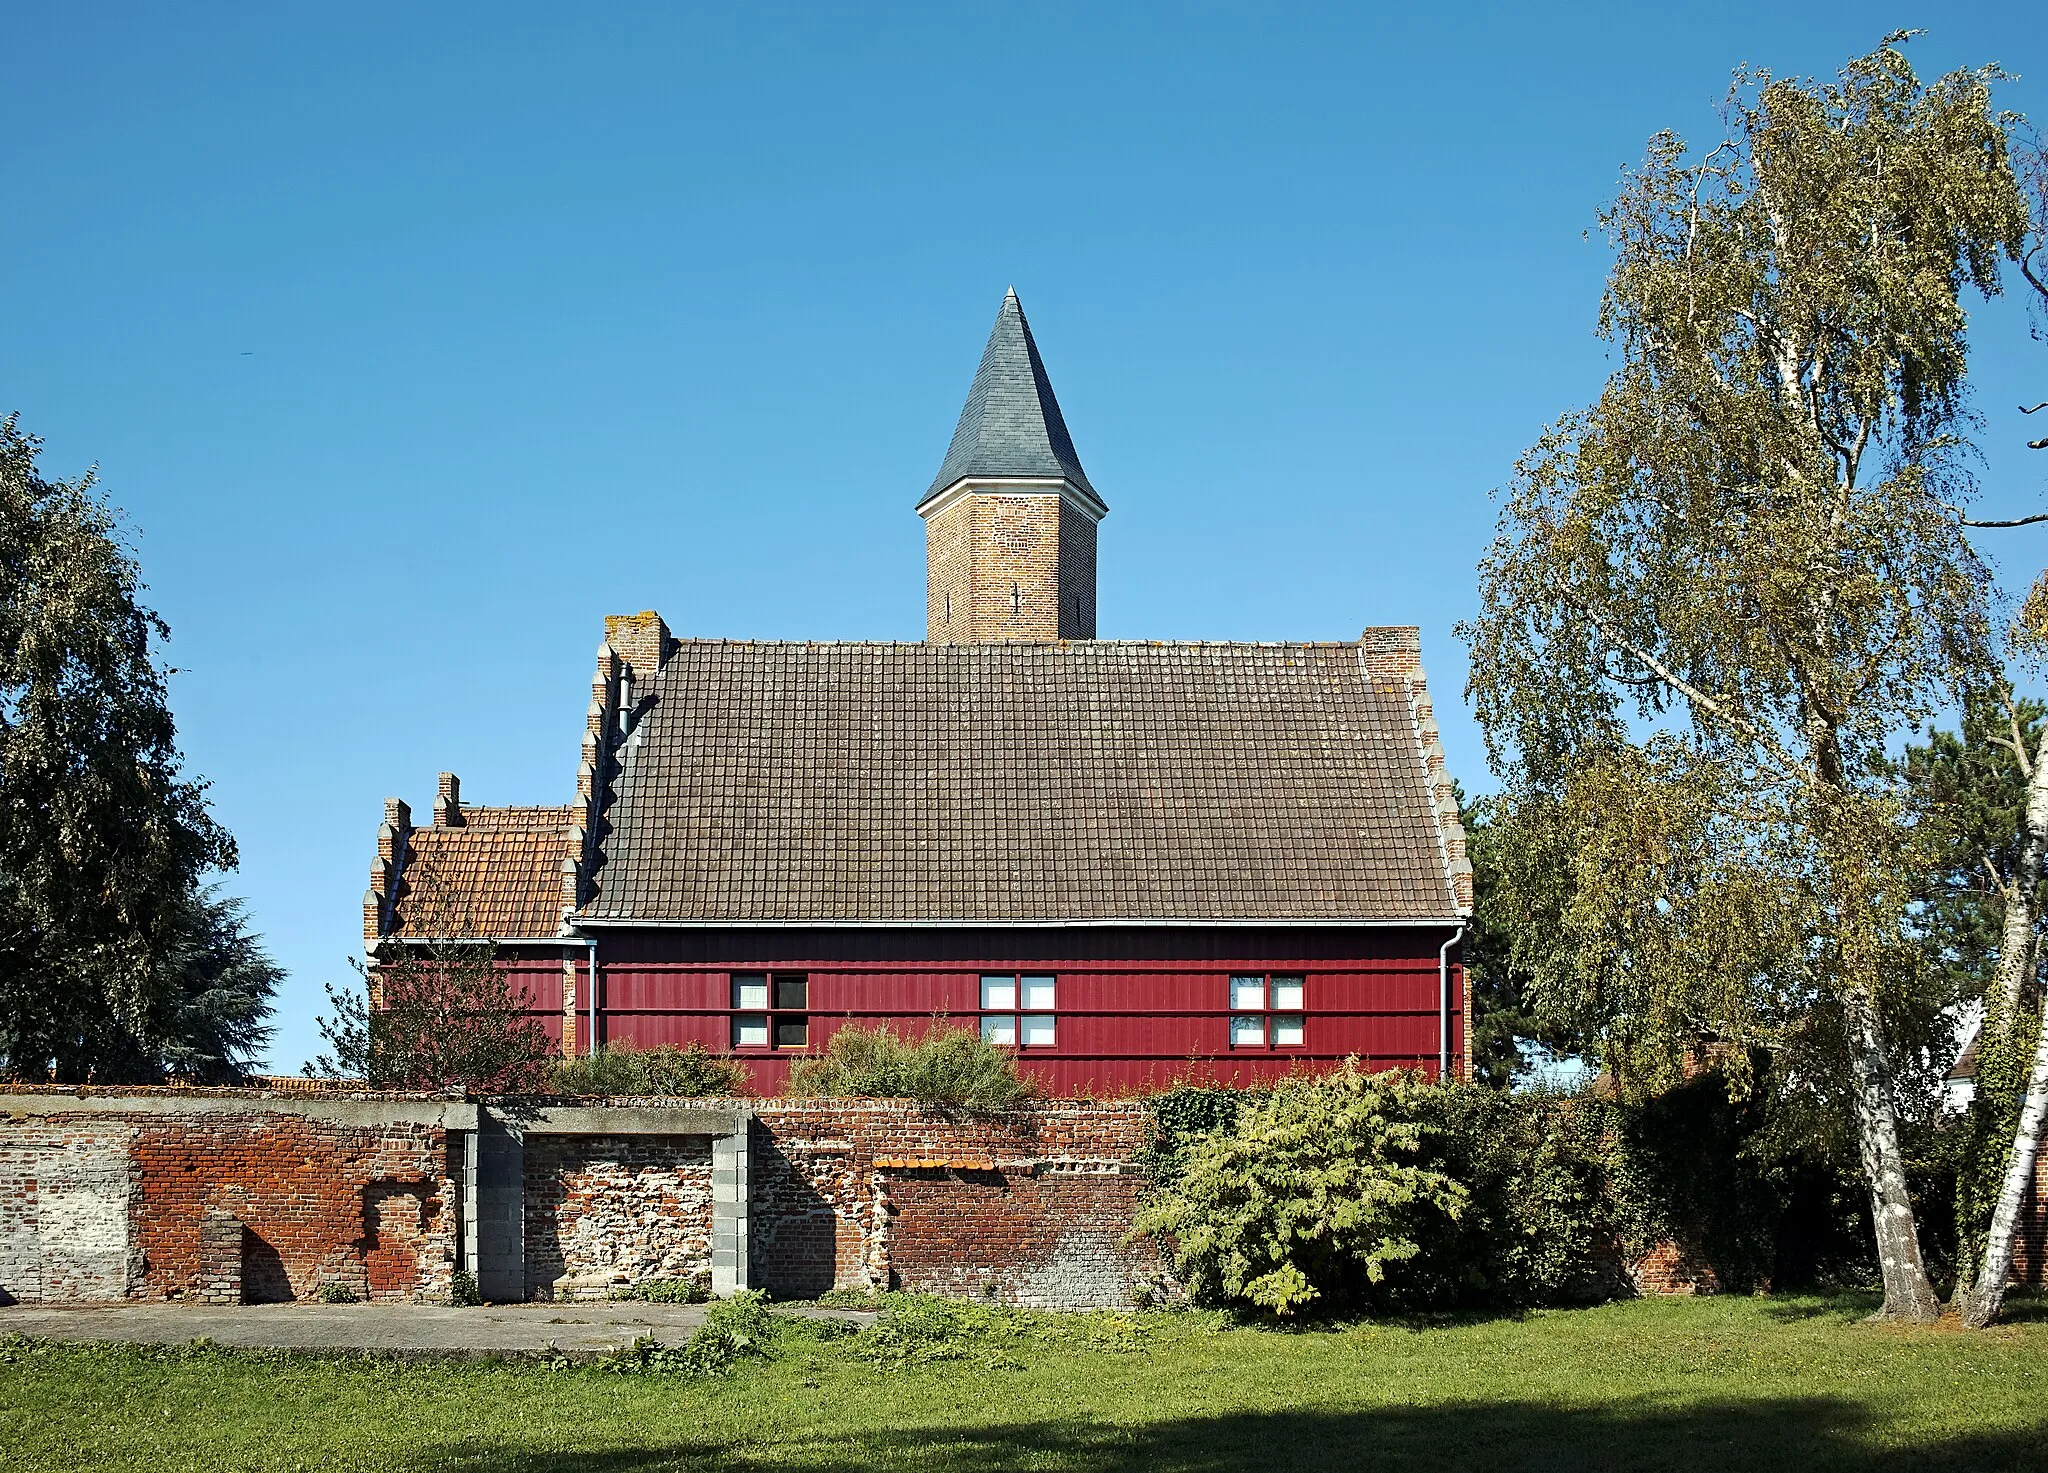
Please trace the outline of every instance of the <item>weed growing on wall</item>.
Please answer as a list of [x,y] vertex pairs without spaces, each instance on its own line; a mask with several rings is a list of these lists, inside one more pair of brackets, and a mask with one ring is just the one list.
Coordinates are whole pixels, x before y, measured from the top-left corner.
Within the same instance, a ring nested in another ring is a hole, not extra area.
[[852,1097],[913,1099],[921,1103],[993,1110],[1010,1107],[1039,1095],[1037,1084],[1019,1075],[1014,1051],[984,1041],[977,1033],[935,1021],[923,1037],[912,1040],[886,1027],[844,1026],[833,1034],[821,1054],[795,1060],[785,1090],[791,1097]]
[[744,1095],[748,1092],[750,1077],[747,1065],[729,1055],[715,1053],[696,1041],[683,1046],[665,1044],[643,1050],[624,1044],[605,1045],[597,1054],[554,1061],[544,1088],[556,1094],[583,1096],[700,1098]]

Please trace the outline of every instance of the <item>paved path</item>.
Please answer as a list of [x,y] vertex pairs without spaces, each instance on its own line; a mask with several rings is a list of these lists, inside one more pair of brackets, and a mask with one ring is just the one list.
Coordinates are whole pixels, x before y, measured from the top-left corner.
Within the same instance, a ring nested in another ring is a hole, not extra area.
[[[670,1345],[682,1343],[707,1315],[705,1305],[666,1305],[632,1301],[597,1301],[464,1308],[408,1304],[286,1304],[226,1307],[152,1303],[0,1306],[0,1334],[19,1334],[64,1340],[183,1344],[201,1337],[221,1346],[326,1351],[369,1351],[422,1356],[463,1356],[535,1353],[551,1348],[578,1358],[625,1346],[644,1334]],[[778,1311],[868,1322],[873,1314],[805,1308]]]

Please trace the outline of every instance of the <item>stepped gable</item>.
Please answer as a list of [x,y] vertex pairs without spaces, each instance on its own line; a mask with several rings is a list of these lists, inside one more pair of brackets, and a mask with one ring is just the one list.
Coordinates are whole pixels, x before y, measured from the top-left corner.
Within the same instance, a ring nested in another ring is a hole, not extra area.
[[412,827],[408,805],[390,799],[365,907],[365,941],[454,939],[531,940],[555,937],[562,929],[562,866],[580,852],[572,829],[574,809],[566,806],[476,806],[461,803],[457,777],[444,773],[430,826]]

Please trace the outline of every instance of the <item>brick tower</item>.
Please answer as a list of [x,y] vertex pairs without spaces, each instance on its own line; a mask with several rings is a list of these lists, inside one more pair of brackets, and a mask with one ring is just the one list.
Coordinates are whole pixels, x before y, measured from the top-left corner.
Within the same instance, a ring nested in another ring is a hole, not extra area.
[[963,643],[1095,638],[1097,524],[1108,510],[1083,471],[1018,298],[1012,288],[1004,299],[941,469],[917,509],[927,528],[928,643]]

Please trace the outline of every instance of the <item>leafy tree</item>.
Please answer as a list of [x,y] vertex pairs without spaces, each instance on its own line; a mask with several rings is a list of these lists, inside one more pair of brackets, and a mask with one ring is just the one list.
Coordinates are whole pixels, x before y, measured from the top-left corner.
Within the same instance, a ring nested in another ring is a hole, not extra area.
[[1198,1137],[1186,1147],[1179,1175],[1141,1208],[1134,1230],[1159,1236],[1197,1299],[1253,1305],[1286,1316],[1312,1303],[1336,1310],[1354,1306],[1421,1250],[1421,1239],[1464,1212],[1468,1191],[1449,1176],[1416,1162],[1427,1128],[1419,1119],[1431,1092],[1418,1075],[1394,1071],[1365,1074],[1353,1062],[1323,1079],[1283,1079],[1268,1095],[1245,1098],[1233,1126]]
[[1897,1123],[1901,1017],[1926,1018],[1923,972],[1905,925],[1921,855],[1887,776],[1886,744],[1966,686],[1987,661],[1986,575],[1961,526],[1966,291],[1997,292],[1999,260],[2020,246],[2027,215],[1988,92],[1996,72],[1955,72],[1923,87],[1894,37],[1823,85],[1742,72],[1725,114],[1728,136],[1696,158],[1675,134],[1659,134],[1602,220],[1615,253],[1599,322],[1621,357],[1596,404],[1557,423],[1520,462],[1482,578],[1471,690],[1511,808],[1551,826],[1572,874],[1553,951],[1538,971],[1538,1005],[1669,1057],[1702,1038],[1798,1052],[1801,1069],[1850,1113],[1869,1190],[1888,1315],[1930,1319],[1939,1309],[1922,1261]]
[[1538,889],[1533,884],[1510,884],[1507,871],[1546,863],[1551,857],[1528,844],[1490,798],[1460,804],[1474,876],[1474,911],[1463,945],[1465,979],[1472,998],[1471,1052],[1474,1081],[1497,1088],[1509,1088],[1528,1072],[1527,1049],[1571,1051],[1573,1042],[1548,1025],[1532,1004],[1530,960],[1534,947],[1523,935],[1524,928],[1543,924],[1546,918],[1528,915],[1517,903]]
[[[2003,1104],[1985,1097],[2005,1094],[2024,1068],[2024,1095],[2012,1122],[2003,1175],[1974,1284],[1959,1284],[1957,1296],[1966,1323],[1980,1327],[1995,1321],[2002,1307],[2019,1217],[2033,1180],[2044,1123],[2048,1123],[2048,1006],[2027,991],[2037,978],[2042,870],[2048,858],[2048,735],[2040,738],[2031,755],[2015,719],[2010,750],[2028,783],[2013,877],[2003,889],[2004,916],[1997,974],[1987,994],[1980,1055],[1978,1126],[1997,1115]],[[2048,148],[2037,145],[2023,157],[2021,173],[2028,195],[2030,226],[2016,256],[2022,278],[2032,290],[2037,314],[2048,306]],[[2041,574],[2008,634],[2011,651],[2037,668],[2048,653],[2048,572]],[[2048,521],[2046,512],[2011,520],[1965,521],[1972,527],[2013,527]],[[2039,315],[2033,332],[2037,341],[2047,340]],[[2048,449],[2048,437],[2028,443],[2031,449]],[[2038,404],[2021,412],[2036,413],[2048,404]],[[2028,1048],[2031,1031],[2031,1061],[2023,1064]]]
[[70,1081],[156,1079],[167,1069],[225,1078],[262,1038],[276,972],[247,930],[242,909],[203,888],[203,875],[235,865],[234,842],[206,811],[203,784],[182,777],[163,671],[153,651],[169,634],[163,621],[139,603],[139,570],[91,474],[71,482],[45,480],[37,468],[41,444],[10,415],[0,421],[0,1071]]
[[536,1093],[547,1085],[554,1052],[545,1030],[529,1015],[528,1004],[488,944],[414,943],[388,946],[371,969],[352,962],[364,979],[364,991],[326,986],[331,1013],[317,1022],[329,1050],[303,1067],[306,1076],[364,1081],[375,1087],[414,1090],[460,1088],[488,1094]]

